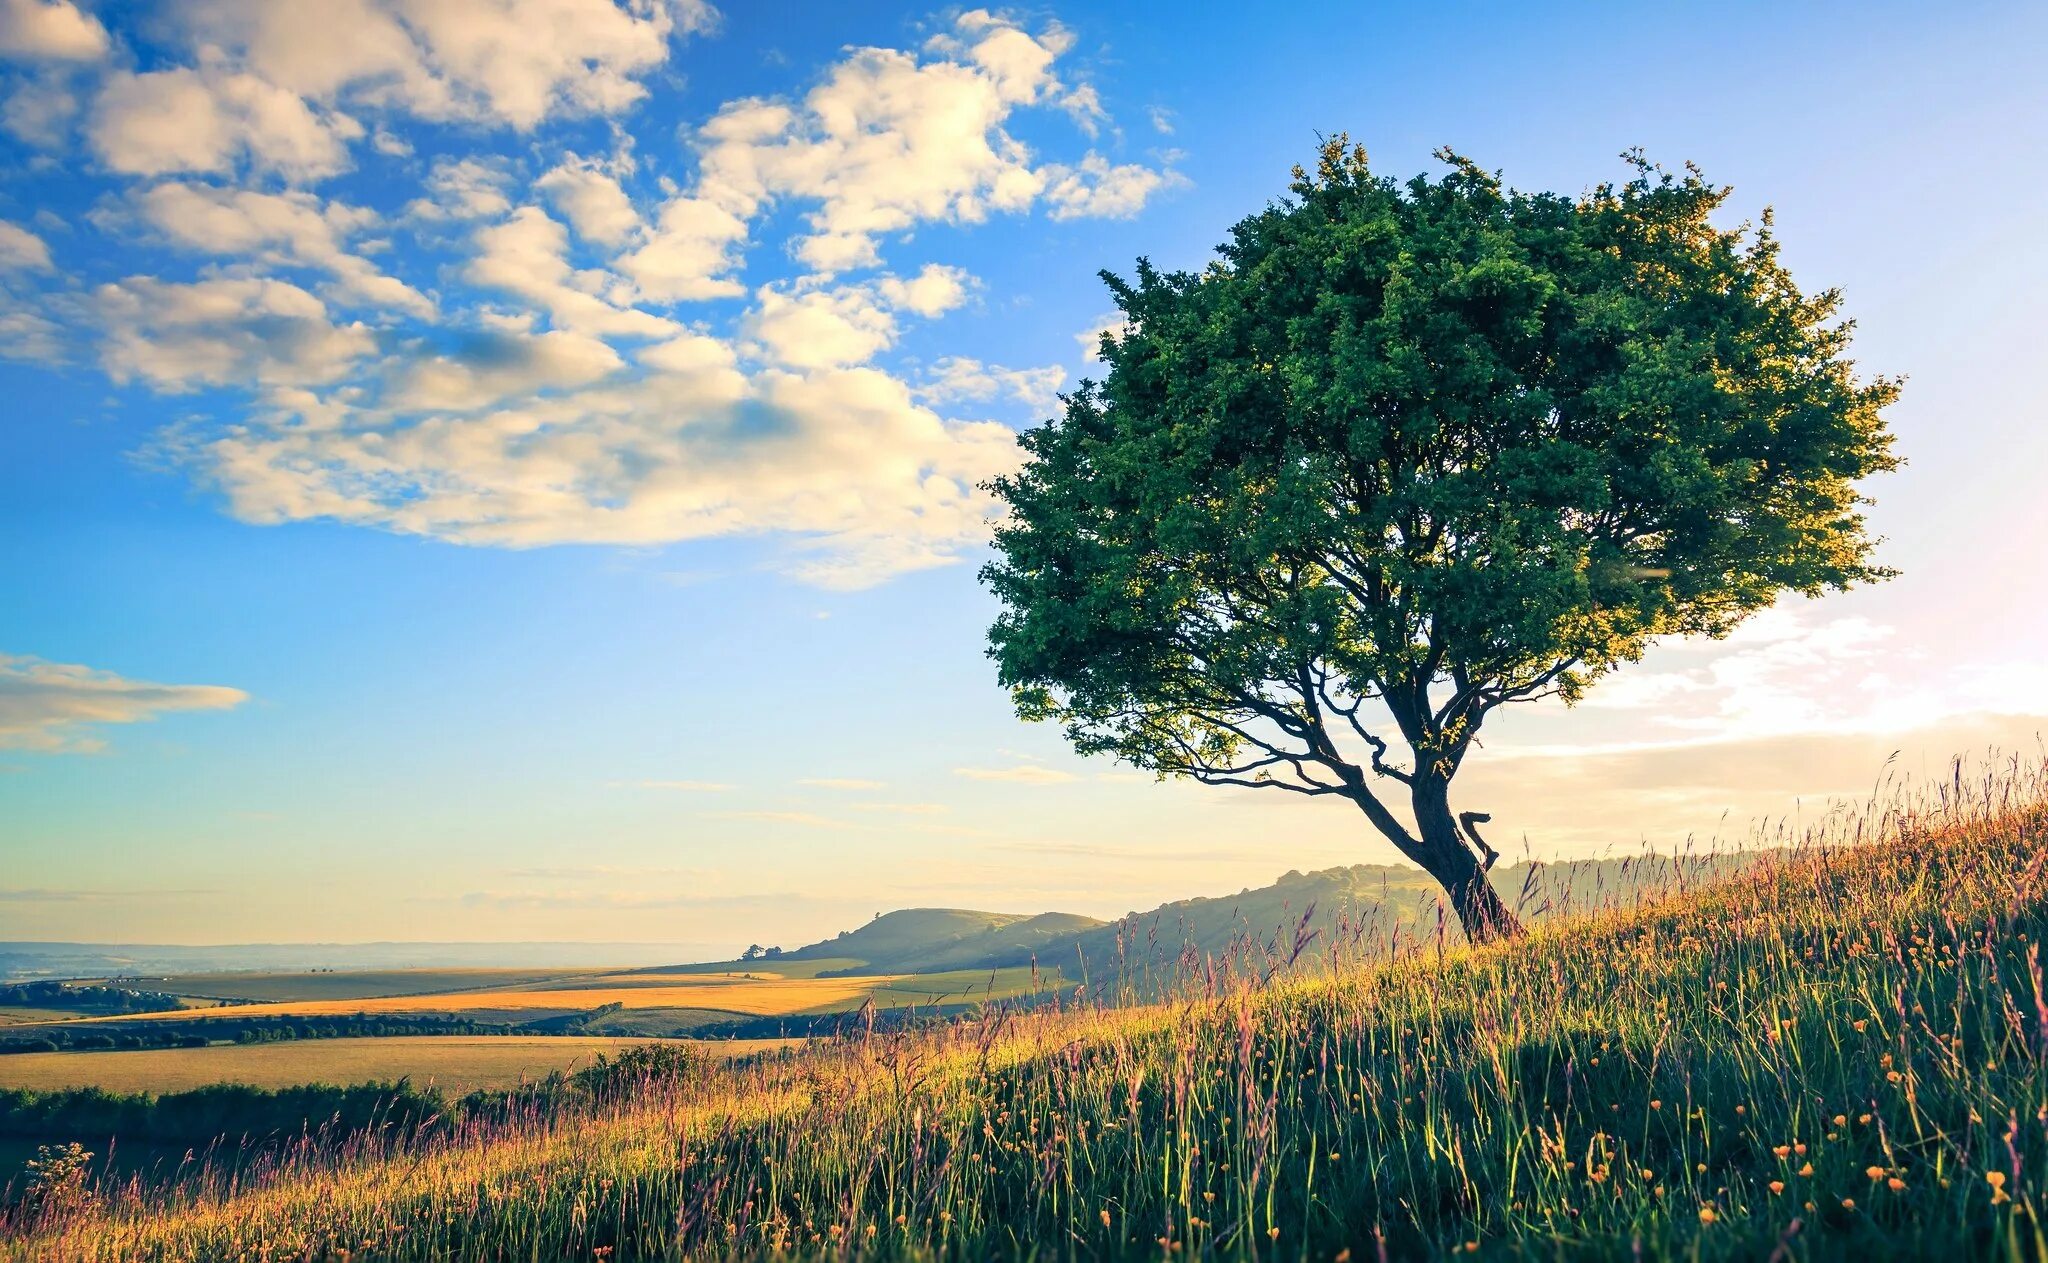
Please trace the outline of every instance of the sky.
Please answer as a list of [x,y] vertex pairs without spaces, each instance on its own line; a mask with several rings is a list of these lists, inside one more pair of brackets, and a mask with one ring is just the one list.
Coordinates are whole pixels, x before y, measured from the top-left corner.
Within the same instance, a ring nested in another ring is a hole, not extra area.
[[1386,173],[1415,175],[1447,144],[1521,188],[1576,192],[1626,175],[1624,148],[1732,185],[1730,224],[1773,208],[1795,278],[1844,291],[1861,371],[1907,378],[1890,419],[1907,466],[1867,487],[1892,583],[1769,610],[1725,642],[1664,644],[1571,708],[1541,705],[1495,718],[1457,791],[1510,856],[1577,857],[1732,841],[1809,821],[1888,775],[1937,776],[1953,755],[2040,754],[2048,687],[2040,643],[2048,417],[2039,386],[2048,190],[2048,11],[2037,5],[1498,5],[1083,3],[1010,9],[683,0],[191,0],[157,4],[0,0],[0,850],[0,938],[179,943],[514,939],[797,945],[903,905],[1115,913],[1269,882],[1283,871],[1398,858],[1346,803],[1170,783],[1066,751],[1056,730],[1017,721],[983,651],[995,604],[975,581],[993,508],[976,484],[1018,460],[1013,439],[1086,375],[1112,309],[1098,271],[1201,267],[1233,222],[1277,197],[1323,135],[1347,131]]

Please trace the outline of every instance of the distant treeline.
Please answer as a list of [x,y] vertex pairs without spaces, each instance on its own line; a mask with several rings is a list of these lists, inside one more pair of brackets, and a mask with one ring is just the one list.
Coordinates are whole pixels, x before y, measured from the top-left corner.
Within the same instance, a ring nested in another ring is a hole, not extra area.
[[710,1061],[697,1048],[685,1043],[656,1043],[628,1048],[568,1074],[557,1071],[537,1082],[505,1091],[480,1090],[455,1099],[437,1088],[416,1086],[409,1079],[342,1086],[316,1084],[270,1089],[227,1083],[172,1093],[113,1093],[96,1087],[54,1090],[0,1089],[0,1136],[49,1142],[78,1141],[103,1153],[109,1144],[168,1144],[199,1148],[211,1145],[241,1150],[301,1141],[337,1145],[374,1128],[411,1139],[470,1120],[495,1118],[517,1110],[574,1111],[646,1090],[651,1083],[679,1081],[700,1074]]
[[37,981],[0,987],[0,1007],[23,1007],[121,1014],[168,1011],[183,1007],[180,997],[167,993],[97,985],[75,985],[52,981]]
[[284,1017],[197,1018],[187,1021],[164,1020],[115,1026],[99,1023],[91,1027],[61,1026],[38,1028],[34,1034],[0,1040],[0,1054],[63,1051],[124,1050],[176,1047],[202,1047],[214,1042],[254,1043],[335,1038],[435,1035],[490,1035],[518,1033],[517,1027],[456,1020],[437,1016],[384,1015],[309,1019]]

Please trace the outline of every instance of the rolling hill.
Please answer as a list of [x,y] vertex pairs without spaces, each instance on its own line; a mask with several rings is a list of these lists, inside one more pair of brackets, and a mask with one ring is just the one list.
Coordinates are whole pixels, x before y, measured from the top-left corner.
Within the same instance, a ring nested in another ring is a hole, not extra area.
[[[1356,865],[1309,872],[1290,871],[1271,884],[1230,895],[1184,899],[1107,921],[1069,913],[1020,914],[932,908],[906,909],[880,915],[865,926],[779,956],[777,962],[833,960],[818,976],[1011,968],[1029,965],[1060,969],[1070,978],[1138,984],[1224,961],[1261,975],[1305,961],[1381,959],[1418,939],[1459,936],[1454,919],[1442,915],[1439,888],[1427,874],[1406,865]],[[1731,874],[1759,857],[1755,851],[1683,857],[1641,856],[1568,863],[1520,862],[1497,869],[1492,877],[1505,898],[1530,920],[1633,906],[1644,899]]]

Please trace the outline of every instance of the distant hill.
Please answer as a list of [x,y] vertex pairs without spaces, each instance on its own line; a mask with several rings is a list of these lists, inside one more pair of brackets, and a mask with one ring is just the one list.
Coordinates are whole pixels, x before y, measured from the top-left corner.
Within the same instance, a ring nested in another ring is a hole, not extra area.
[[781,961],[847,957],[862,962],[858,972],[929,972],[986,966],[992,960],[1016,957],[1027,963],[1033,951],[1044,951],[1075,936],[1106,924],[1094,918],[1067,913],[1011,914],[955,909],[907,909],[881,914],[864,926],[783,955]]
[[[1444,914],[1440,887],[1419,869],[1401,865],[1357,865],[1310,872],[1290,871],[1271,884],[1230,895],[1179,900],[1107,922],[1069,914],[1022,915],[958,909],[906,909],[881,915],[867,925],[785,955],[782,960],[841,959],[861,962],[831,971],[845,973],[994,969],[1036,963],[1075,979],[1135,985],[1222,965],[1262,975],[1309,963],[1382,958],[1403,945],[1458,938],[1455,919]],[[1651,856],[1564,863],[1519,863],[1495,869],[1492,879],[1510,905],[1530,920],[1632,905],[1649,896],[1728,874],[1758,858],[1749,853],[1674,858]]]
[[183,945],[115,944],[0,940],[0,982],[30,979],[185,974],[217,971],[498,967],[623,967],[685,959],[708,950],[703,944],[552,942],[421,942]]

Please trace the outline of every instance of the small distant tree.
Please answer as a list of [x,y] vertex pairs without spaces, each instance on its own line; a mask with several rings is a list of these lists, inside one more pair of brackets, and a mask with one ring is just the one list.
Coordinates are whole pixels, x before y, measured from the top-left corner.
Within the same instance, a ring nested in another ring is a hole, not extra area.
[[752,961],[760,958],[763,954],[763,947],[758,944],[750,944],[743,953],[741,959],[745,961]]
[[1446,151],[1447,175],[1395,184],[1341,137],[1324,147],[1314,173],[1297,168],[1289,197],[1240,222],[1204,271],[1164,274],[1140,259],[1134,281],[1103,273],[1126,324],[1100,345],[1108,374],[1067,397],[1063,415],[1022,435],[1026,464],[990,487],[1011,509],[983,577],[1002,603],[989,650],[1022,718],[1061,721],[1073,746],[1168,776],[1350,800],[1401,853],[1440,881],[1468,936],[1482,942],[1520,930],[1485,874],[1496,856],[1477,833],[1486,813],[1453,814],[1449,790],[1488,716],[1504,705],[1554,696],[1572,704],[1595,681],[1666,635],[1721,635],[1786,592],[1815,594],[1890,575],[1873,563],[1856,481],[1895,465],[1881,411],[1898,393],[1893,380],[1856,380],[1836,291],[1803,295],[1782,265],[1768,214],[1757,231],[1709,222],[1730,191],[1629,156],[1635,178],[1574,197],[1513,192],[1468,160]]

